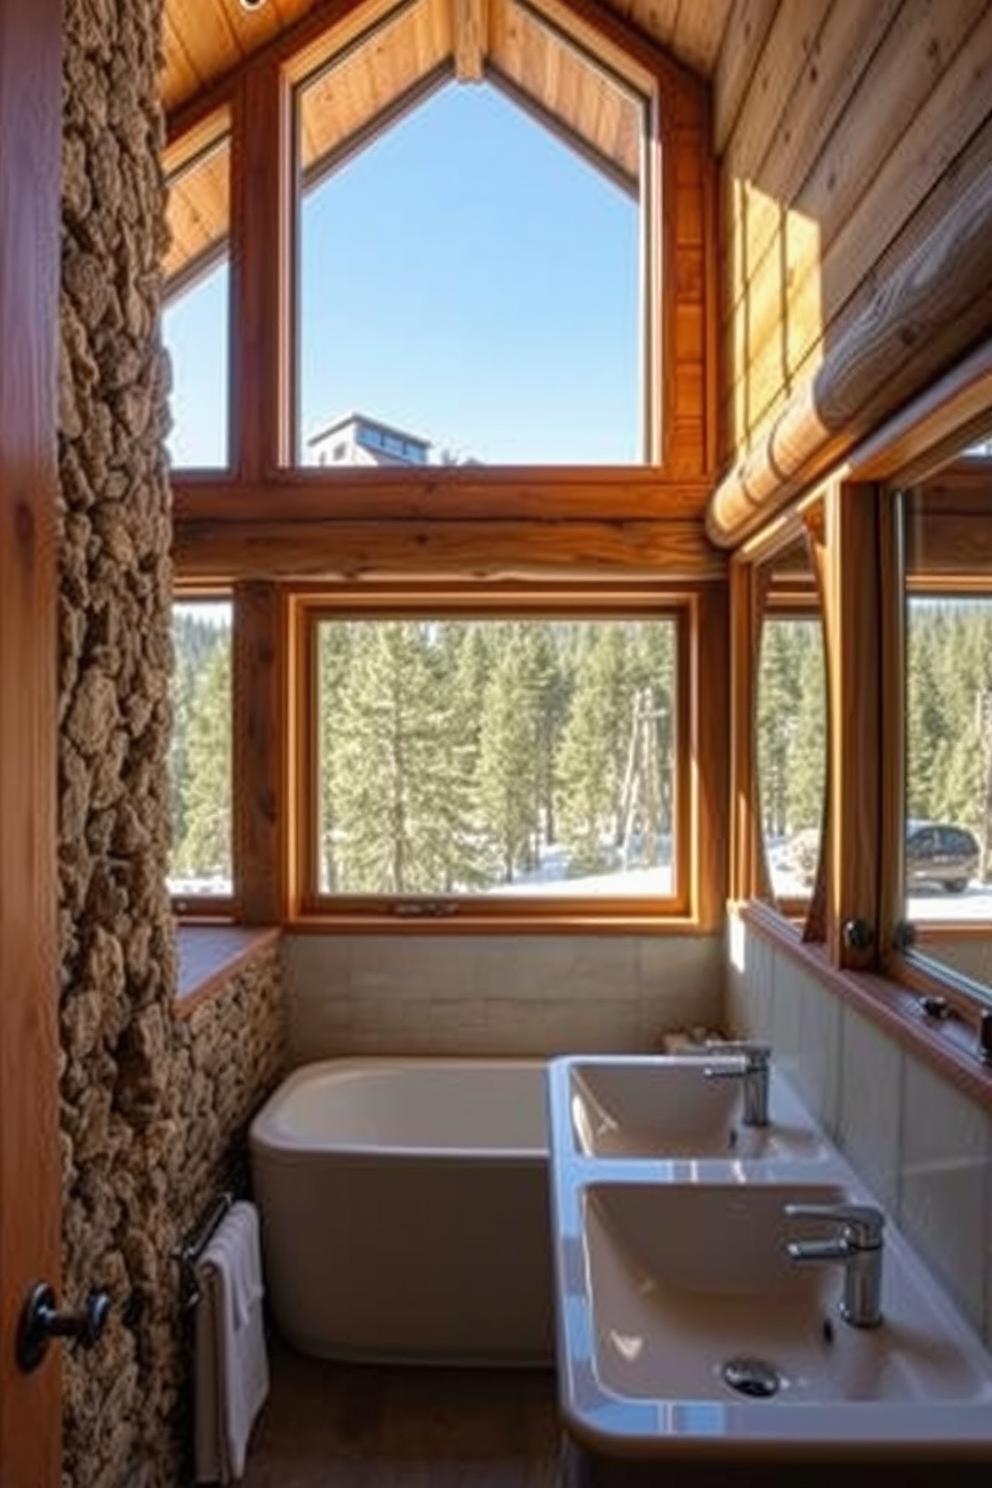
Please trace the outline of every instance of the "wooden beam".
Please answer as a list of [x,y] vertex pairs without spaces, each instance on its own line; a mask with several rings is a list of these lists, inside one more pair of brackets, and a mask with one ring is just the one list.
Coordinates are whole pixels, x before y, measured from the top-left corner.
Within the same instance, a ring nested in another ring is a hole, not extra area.
[[290,101],[285,82],[274,65],[250,65],[242,75],[236,97],[232,146],[231,289],[233,316],[230,377],[230,462],[243,479],[258,480],[291,458],[289,376],[292,327],[289,260]]
[[263,520],[280,521],[343,519],[348,520],[555,520],[701,520],[712,488],[706,481],[667,479],[651,468],[515,467],[505,468],[431,466],[422,468],[351,468],[333,472],[314,468],[279,471],[263,481],[240,481],[219,473],[175,472],[171,478],[175,524]]
[[877,292],[871,303],[829,349],[819,370],[795,392],[755,449],[720,483],[710,504],[706,526],[715,544],[733,547],[834,466],[868,434],[968,350],[992,325],[992,259],[987,250],[992,231],[992,164],[981,173],[957,203],[953,214],[934,231]]
[[718,930],[724,925],[727,893],[728,825],[728,743],[730,724],[730,698],[728,604],[726,588],[720,584],[702,594],[697,605],[693,639],[691,763],[682,755],[683,770],[695,769],[694,818],[691,828],[694,859],[694,915],[701,930]]
[[[880,570],[876,488],[839,483],[831,487],[825,499],[827,584],[824,598],[829,737],[829,838],[827,898],[827,943],[832,965],[852,970],[871,970],[877,966],[882,774],[880,695],[882,686],[880,624]],[[857,944],[856,928],[865,926],[872,936],[869,944]]]
[[255,579],[305,580],[332,577],[356,579],[378,576],[463,576],[479,578],[551,575],[585,578],[615,576],[717,581],[724,576],[727,561],[707,544],[700,522],[415,521],[374,522],[313,520],[292,522],[259,519],[230,523],[189,520],[176,526],[173,557],[177,579],[219,581]]
[[283,655],[280,595],[271,583],[237,583],[234,592],[233,701],[234,861],[240,923],[251,925],[280,924],[283,914],[281,827],[288,815],[283,797],[282,743],[285,737],[282,700],[281,666]]
[[485,62],[488,49],[488,0],[451,0],[454,44],[455,77],[460,82],[483,82],[485,74]]

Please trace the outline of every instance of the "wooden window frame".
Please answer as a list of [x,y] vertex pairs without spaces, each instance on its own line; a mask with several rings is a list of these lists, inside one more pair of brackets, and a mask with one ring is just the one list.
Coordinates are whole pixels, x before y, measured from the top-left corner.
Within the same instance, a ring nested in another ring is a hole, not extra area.
[[[653,930],[716,934],[723,925],[726,891],[726,744],[728,721],[726,558],[707,543],[701,518],[720,465],[717,377],[719,364],[717,166],[710,137],[710,90],[619,17],[588,0],[572,0],[568,27],[586,50],[627,75],[652,80],[656,136],[662,141],[651,215],[661,282],[651,331],[663,369],[649,412],[661,431],[655,466],[443,467],[334,471],[293,467],[293,86],[388,8],[392,0],[371,0],[368,5],[317,6],[190,105],[167,119],[167,157],[175,162],[220,108],[228,112],[231,131],[229,469],[172,471],[174,574],[184,588],[232,587],[235,595],[234,718],[234,917],[240,924],[328,924],[315,918],[301,921],[297,814],[293,794],[298,667],[290,619],[305,588],[430,579],[482,586],[503,581],[618,587],[663,578],[690,599],[691,779],[688,837],[691,901],[683,918],[598,921]],[[596,927],[592,917],[569,928]]]
[[[730,563],[732,669],[732,895],[746,924],[985,1107],[992,1110],[992,1076],[979,1048],[979,1030],[989,1011],[989,998],[955,971],[897,949],[897,928],[904,915],[902,880],[903,790],[904,553],[894,494],[937,470],[969,441],[988,431],[992,394],[992,342],[987,342],[850,454],[841,472],[829,477],[789,507],[769,509],[763,529],[741,533]],[[816,892],[802,928],[763,901],[755,889],[751,727],[758,564],[784,542],[783,531],[798,522],[822,499],[825,519],[811,529],[825,609],[828,678],[829,798],[828,828]],[[921,999],[926,993],[942,997],[952,1015],[944,1020],[924,1016]],[[872,941],[864,948],[851,943],[849,926],[858,919],[869,926]]]
[[[901,927],[909,921],[904,869],[906,734],[908,691],[908,620],[905,600],[914,597],[976,596],[992,601],[992,578],[960,571],[961,556],[955,559],[956,570],[936,579],[909,574],[904,528],[906,496],[920,477],[918,470],[912,478],[891,480],[879,493],[880,506],[892,531],[892,582],[884,600],[883,626],[888,639],[892,674],[886,730],[886,758],[897,762],[889,771],[891,800],[888,804],[880,966],[884,973],[921,996],[939,996],[967,1026],[973,1024],[986,1011],[992,1011],[992,992],[987,986],[926,955],[926,945],[938,946],[943,940],[989,939],[989,922],[935,920],[913,925],[916,935],[913,945],[902,949]],[[957,545],[960,556],[969,551],[966,543]],[[933,464],[943,464],[935,453]]]
[[[628,93],[639,112],[639,184],[635,193],[624,180],[618,184],[637,201],[639,248],[637,330],[637,408],[641,457],[615,469],[657,469],[663,462],[663,397],[666,351],[661,300],[666,253],[661,210],[665,148],[660,129],[659,74],[627,59],[604,60],[593,43],[527,0],[515,0],[529,19],[556,39],[591,72],[607,77],[615,87]],[[305,173],[300,160],[301,113],[305,91],[357,51],[376,47],[382,34],[422,0],[400,0],[384,15],[372,15],[360,33],[339,38],[332,28],[323,46],[294,61],[285,74],[290,88],[292,148],[292,194],[290,238],[294,249],[290,272],[294,310],[289,371],[291,419],[291,468],[304,471],[304,435],[297,422],[300,399],[301,325],[304,314],[300,276],[301,223]],[[442,63],[323,158],[310,184],[318,186],[335,170],[403,121],[458,76],[457,65]],[[570,129],[499,72],[483,66],[478,81],[487,84],[533,123],[534,128],[547,130],[597,172],[618,183],[619,177]]]
[[[237,72],[169,119],[167,157],[182,160],[189,139],[224,108],[231,118],[231,288],[229,469],[220,473],[177,469],[172,479],[177,520],[220,491],[253,503],[305,482],[320,491],[326,510],[354,499],[356,486],[362,490],[366,515],[377,518],[405,492],[408,506],[427,485],[441,511],[448,489],[460,490],[467,472],[447,469],[392,471],[351,472],[344,480],[294,465],[295,253],[294,87],[341,49],[353,45],[384,7],[371,0],[365,5],[309,15],[257,52]],[[568,29],[582,50],[651,93],[644,213],[652,238],[648,359],[660,372],[644,425],[652,435],[651,464],[623,466],[472,467],[467,483],[473,489],[500,486],[510,472],[532,492],[547,485],[553,497],[567,475],[592,494],[613,486],[621,498],[636,491],[637,504],[630,517],[702,511],[719,467],[718,389],[717,172],[711,144],[708,88],[619,18],[584,0],[574,0]]]
[[[724,712],[717,695],[705,709],[700,706],[703,631],[713,636],[726,611],[706,589],[666,588],[656,584],[504,585],[483,590],[468,583],[408,583],[297,589],[287,597],[290,662],[287,683],[288,752],[285,797],[289,803],[287,923],[294,928],[392,930],[409,933],[582,930],[698,931],[715,929],[722,890],[717,859],[723,834],[707,831],[719,809],[720,792],[712,774],[719,759],[717,729]],[[416,897],[319,895],[315,886],[315,760],[316,695],[313,637],[317,623],[329,616],[396,617],[420,612],[472,618],[555,615],[572,618],[641,616],[676,620],[677,719],[675,761],[675,846],[676,894],[664,900],[597,896],[430,896],[419,914]]]

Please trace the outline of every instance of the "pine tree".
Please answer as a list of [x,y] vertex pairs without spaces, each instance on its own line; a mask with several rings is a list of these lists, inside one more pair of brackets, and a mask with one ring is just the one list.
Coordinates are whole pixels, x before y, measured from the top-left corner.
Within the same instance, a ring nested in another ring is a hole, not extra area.
[[790,834],[807,829],[819,829],[822,822],[826,774],[826,698],[822,630],[818,620],[796,622],[798,700],[795,715],[795,727],[789,738],[786,787],[787,830]]
[[563,734],[557,764],[560,804],[559,816],[561,836],[570,853],[570,869],[573,874],[600,871],[613,863],[612,847],[620,834],[624,776],[629,749],[633,692],[627,632],[619,625],[601,626],[585,626],[568,718]]
[[477,774],[477,795],[483,829],[503,883],[513,883],[517,872],[535,862],[539,823],[536,808],[539,792],[539,766],[534,746],[537,733],[538,705],[528,668],[527,643],[520,627],[507,626],[491,677],[483,692],[481,740]]
[[229,632],[216,634],[213,648],[199,670],[191,693],[185,743],[188,774],[185,792],[185,829],[176,853],[177,867],[181,876],[232,880],[232,740],[231,717],[231,649]]
[[361,630],[341,693],[339,732],[331,759],[341,892],[391,894],[436,893],[438,813],[447,796],[444,705],[439,701],[428,649],[428,628],[413,621],[385,621]]

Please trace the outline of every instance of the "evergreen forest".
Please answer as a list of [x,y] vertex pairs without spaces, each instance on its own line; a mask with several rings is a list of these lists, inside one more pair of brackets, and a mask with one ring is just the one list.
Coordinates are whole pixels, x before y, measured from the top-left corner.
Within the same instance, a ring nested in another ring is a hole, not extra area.
[[672,860],[675,624],[672,620],[460,619],[326,620],[319,624],[319,847],[321,892],[342,894],[453,894],[493,890],[670,866]]
[[[669,619],[545,619],[323,619],[316,625],[318,886],[324,894],[446,894],[579,887],[582,880],[611,874],[615,892],[669,892],[674,818],[676,621]],[[967,826],[982,844],[987,878],[992,828],[992,600],[913,600],[908,622],[907,817]],[[175,607],[171,792],[173,835],[171,877],[201,891],[224,892],[231,879],[231,631],[228,605],[189,604]],[[756,726],[762,825],[769,844],[819,830],[824,785],[826,722],[822,637],[817,619],[772,616],[763,627]]]
[[[928,599],[911,597],[907,617],[906,820],[944,822],[970,829],[983,846],[984,877],[990,877],[992,836],[992,601],[985,599]],[[757,747],[762,826],[767,843],[819,832],[825,776],[826,720],[822,635],[818,619],[767,617],[763,627],[759,676]]]

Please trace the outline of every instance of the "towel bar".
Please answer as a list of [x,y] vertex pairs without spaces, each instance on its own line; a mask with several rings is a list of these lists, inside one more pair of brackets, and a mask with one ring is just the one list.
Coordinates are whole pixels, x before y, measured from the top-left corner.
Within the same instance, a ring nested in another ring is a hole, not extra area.
[[191,1311],[199,1299],[199,1291],[194,1266],[219,1225],[234,1203],[234,1194],[230,1191],[223,1191],[217,1198],[203,1221],[178,1244],[171,1253],[179,1268],[180,1307],[184,1311]]

